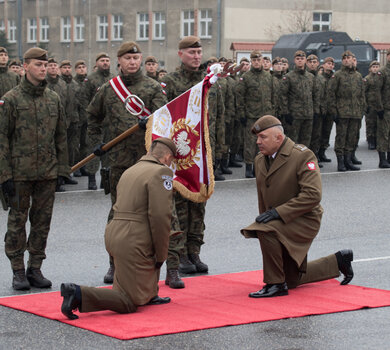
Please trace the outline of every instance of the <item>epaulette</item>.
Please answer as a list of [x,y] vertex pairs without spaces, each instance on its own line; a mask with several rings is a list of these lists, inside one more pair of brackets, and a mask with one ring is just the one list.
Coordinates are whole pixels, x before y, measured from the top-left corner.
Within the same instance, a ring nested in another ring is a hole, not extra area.
[[295,148],[303,152],[304,151],[308,149],[306,146],[299,144],[295,144],[294,147]]

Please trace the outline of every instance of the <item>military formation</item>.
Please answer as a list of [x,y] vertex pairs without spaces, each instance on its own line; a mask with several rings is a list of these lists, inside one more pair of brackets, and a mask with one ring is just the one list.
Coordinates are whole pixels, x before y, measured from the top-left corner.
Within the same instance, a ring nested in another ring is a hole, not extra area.
[[[117,196],[117,185],[122,174],[146,154],[144,139],[148,115],[200,82],[205,76],[209,67],[214,64],[233,66],[236,62],[222,57],[211,57],[204,63],[202,45],[198,37],[190,36],[182,39],[178,45],[178,57],[181,63],[173,73],[159,68],[157,58],[153,56],[143,57],[140,47],[134,42],[123,42],[117,53],[117,73],[110,72],[111,58],[104,52],[97,54],[93,70],[89,75],[86,63],[82,58],[74,63],[48,56],[45,50],[33,48],[25,52],[23,64],[16,60],[9,61],[8,51],[0,46],[0,182],[4,199],[10,208],[5,247],[13,272],[13,289],[24,290],[32,286],[44,288],[51,286],[51,282],[43,276],[41,271],[54,201],[54,193],[64,191],[63,184],[77,184],[76,177],[87,176],[89,190],[97,190],[96,175],[100,168],[102,181],[100,187],[111,195],[112,207],[108,215],[108,223],[112,218]],[[252,126],[260,116],[273,115],[279,119],[286,135],[293,141],[312,149],[320,165],[332,161],[326,155],[332,126],[336,125],[335,151],[338,171],[359,170],[356,154],[362,120],[365,115],[368,147],[379,152],[379,168],[390,168],[390,49],[386,64],[382,69],[377,61],[371,62],[369,74],[363,78],[356,68],[355,55],[349,51],[343,52],[341,69],[334,72],[334,58],[328,56],[321,65],[316,55],[306,56],[304,51],[296,51],[293,63],[277,56],[271,60],[259,51],[252,51],[249,59],[244,57],[238,63],[241,69],[220,78],[209,90],[209,122],[215,180],[224,181],[224,175],[233,173],[229,168],[245,166],[245,178],[255,178],[254,161],[258,151]],[[204,242],[205,203],[195,203],[175,193],[173,197],[173,210],[171,230],[183,234],[171,235],[169,242],[166,284],[173,288],[185,288],[179,273],[208,272],[208,266],[200,258],[201,247]],[[136,117],[129,112],[115,90],[115,83],[137,96],[144,102],[146,114]],[[136,132],[106,153],[102,148],[106,143],[134,125],[140,126]],[[72,174],[70,168],[90,153],[94,153],[98,157]],[[110,256],[108,273],[104,276],[104,283],[113,283],[115,264]],[[25,228],[29,212],[31,228],[28,238]],[[26,249],[30,253],[26,271],[23,258]]]

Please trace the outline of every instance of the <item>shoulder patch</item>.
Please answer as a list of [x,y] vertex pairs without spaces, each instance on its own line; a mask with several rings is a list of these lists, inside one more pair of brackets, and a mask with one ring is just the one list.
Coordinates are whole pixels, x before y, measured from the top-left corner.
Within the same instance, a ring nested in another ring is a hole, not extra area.
[[4,100],[0,100],[0,105],[1,107],[4,103]]
[[308,149],[306,146],[299,144],[295,144],[294,146],[295,148],[301,150],[299,151],[304,151]]
[[241,77],[238,79],[241,81],[244,79]]
[[160,85],[164,88],[165,88],[167,84],[163,82],[161,82]]
[[377,73],[378,75],[382,75],[382,74],[379,70]]
[[335,78],[335,77],[334,73],[331,77],[331,78]]
[[286,80],[287,80],[287,77],[286,76],[282,76],[284,77],[281,79]]
[[[165,176],[162,176],[162,177],[164,180],[163,185],[166,190],[171,191],[173,187],[172,178],[168,176],[164,179]],[[169,178],[171,179],[168,179]]]
[[163,89],[162,88],[162,93],[165,95],[167,95],[166,91]]
[[85,77],[84,82],[87,82],[88,80],[88,78],[86,78]]
[[316,166],[315,162],[311,161],[309,162],[307,162],[307,166],[309,170],[314,171],[312,170],[316,170],[317,167]]

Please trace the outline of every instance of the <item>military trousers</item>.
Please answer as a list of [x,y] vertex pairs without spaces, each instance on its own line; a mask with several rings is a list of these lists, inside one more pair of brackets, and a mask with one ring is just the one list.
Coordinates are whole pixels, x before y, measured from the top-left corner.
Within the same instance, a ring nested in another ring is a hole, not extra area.
[[333,126],[334,121],[333,116],[327,114],[323,117],[321,133],[320,140],[320,149],[326,149],[330,146],[329,142],[331,133]]
[[184,247],[186,240],[183,234],[178,217],[176,209],[175,198],[175,194],[172,199],[173,203],[172,207],[171,230],[169,240],[168,254],[166,264],[168,269],[178,269],[180,260],[180,255],[184,255]]
[[377,132],[376,136],[377,140],[377,150],[380,152],[389,152],[390,150],[390,110],[385,110],[384,116],[382,120],[378,118],[377,125]]
[[335,253],[330,255],[307,263],[305,272],[302,272],[300,268],[294,260],[290,256],[287,250],[277,238],[275,234],[271,232],[264,233],[259,231],[257,233],[261,248],[263,259],[263,282],[267,284],[277,284],[287,282],[289,290],[303,284],[316,282],[338,277],[340,274]]
[[231,147],[231,145],[233,141],[233,129],[232,127],[234,122],[233,121],[230,123],[225,123],[225,143],[223,148],[224,148],[223,152],[222,159],[228,159],[229,157],[229,151]]
[[298,144],[302,144],[308,147],[310,147],[313,125],[313,119],[294,119],[292,125],[288,128],[289,130],[289,136],[294,142]]
[[323,119],[322,115],[319,116],[314,119],[313,118],[313,123],[311,139],[310,147],[309,148],[316,154],[317,154],[320,148]]
[[[11,200],[12,204],[8,216],[7,232],[5,236],[5,252],[10,261],[13,270],[24,269],[24,253],[27,249],[29,253],[28,267],[40,268],[42,264],[42,260],[46,258],[45,251],[52,215],[57,179],[52,180],[36,181],[15,181],[15,188],[17,195]],[[30,225],[30,233],[27,240],[26,231],[26,227],[27,217],[29,217]]]
[[233,133],[231,147],[231,153],[234,154],[238,154],[241,148],[242,148],[243,142],[244,137],[243,136],[244,128],[242,124],[239,120],[235,120],[234,122],[233,129]]
[[365,114],[366,132],[366,136],[367,140],[370,138],[376,139],[377,131],[377,112],[372,108],[370,108],[368,113]]
[[80,161],[85,158],[88,154],[89,148],[88,150],[87,133],[87,121],[80,123],[78,128],[79,134],[78,132],[79,144],[79,150],[77,162]]
[[79,126],[78,122],[72,122],[67,129],[67,139],[68,149],[69,165],[72,166],[76,163],[79,158]]
[[361,124],[361,119],[355,118],[339,118],[339,119],[336,125],[336,134],[335,145],[334,149],[337,156],[343,155],[351,153],[356,149],[358,141],[358,137]]
[[245,127],[244,146],[244,162],[247,164],[253,164],[254,160],[254,159],[259,151],[258,147],[256,143],[257,138],[256,137],[251,131],[253,124],[258,120],[256,119],[249,119],[248,117],[247,122]]

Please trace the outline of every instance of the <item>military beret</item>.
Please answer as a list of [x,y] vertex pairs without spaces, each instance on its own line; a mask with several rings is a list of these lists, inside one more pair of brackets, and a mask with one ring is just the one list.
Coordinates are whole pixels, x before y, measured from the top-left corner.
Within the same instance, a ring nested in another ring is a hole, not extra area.
[[170,139],[165,137],[161,137],[154,140],[153,139],[153,143],[159,142],[163,144],[169,148],[172,152],[175,157],[176,157],[177,153],[177,149],[175,143]]
[[380,63],[377,61],[375,60],[371,62],[369,66],[370,69],[373,65],[378,65],[379,67]]
[[266,60],[271,61],[271,58],[267,56],[265,56],[264,55],[263,60]]
[[219,58],[218,61],[219,62],[227,62],[228,60],[224,57],[223,56]]
[[14,66],[19,66],[20,68],[21,64],[20,61],[15,59],[13,61],[12,59],[9,63],[9,67]]
[[120,57],[127,53],[134,54],[138,54],[142,52],[140,48],[137,43],[130,41],[132,42],[124,42],[119,48],[117,52],[117,57]]
[[157,59],[153,56],[148,56],[147,58],[146,56],[145,63],[151,62],[154,63],[158,63]]
[[199,37],[195,36],[185,36],[179,43],[178,49],[194,48],[198,48],[202,47],[201,42]]
[[97,54],[95,62],[96,60],[96,63],[99,59],[104,58],[110,58],[107,53],[103,52],[101,52]]
[[355,55],[350,51],[349,50],[345,51],[342,55],[342,59],[346,58],[346,57],[350,56],[354,57]]
[[316,55],[312,54],[307,57],[307,61],[316,60],[318,60],[318,57]]
[[306,57],[306,53],[304,51],[300,50],[299,50],[295,52],[294,57],[294,58],[297,57]]
[[8,55],[8,52],[6,48],[4,47],[0,47],[0,53],[7,53]]
[[251,60],[253,58],[261,58],[262,56],[261,52],[257,50],[255,50],[251,52],[250,56]]
[[253,134],[257,134],[265,130],[275,126],[282,125],[279,119],[271,115],[265,115],[257,120],[253,125],[251,131]]
[[324,59],[324,63],[330,62],[334,63],[334,61],[333,57],[327,57]]
[[23,58],[24,60],[29,59],[35,59],[44,61],[48,61],[48,58],[47,51],[41,48],[37,47],[32,47],[34,48],[31,48],[25,52]]
[[85,60],[77,60],[75,63],[75,68],[76,68],[80,65],[86,65],[86,64]]
[[61,60],[60,67],[60,68],[64,66],[71,66],[71,61],[69,60],[63,60],[62,62]]
[[249,64],[249,59],[245,57],[243,57],[240,59],[240,63],[244,62],[248,62]]
[[48,64],[53,63],[58,63],[54,57],[50,57],[49,59],[48,57]]
[[211,58],[208,58],[207,62],[210,63],[217,63],[218,61],[217,57],[213,56],[209,57]]
[[279,63],[281,63],[282,62],[280,57],[275,57],[272,61],[272,65]]
[[288,59],[284,57],[282,57],[281,60],[282,63],[288,63]]

